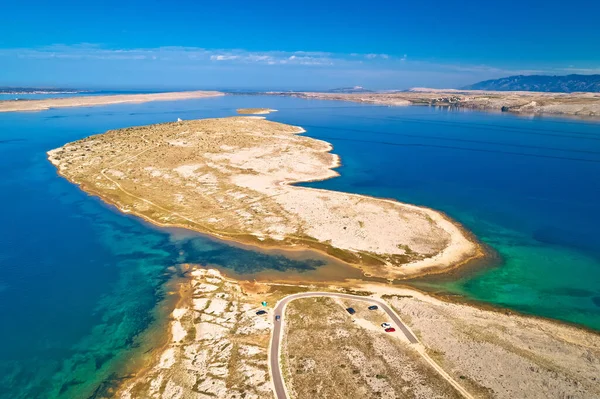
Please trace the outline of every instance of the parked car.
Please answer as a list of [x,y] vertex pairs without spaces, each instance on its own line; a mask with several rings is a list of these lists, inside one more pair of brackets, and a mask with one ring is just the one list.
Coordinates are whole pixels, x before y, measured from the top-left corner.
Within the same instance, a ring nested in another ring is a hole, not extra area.
[[356,311],[352,308],[351,307],[346,309],[348,313],[352,315],[356,313]]
[[385,332],[391,333],[396,331],[395,328],[391,327],[387,328],[386,327]]
[[260,310],[256,312],[256,315],[263,315],[267,313],[265,310]]
[[377,310],[378,308],[378,306],[376,305],[371,305],[373,306],[369,306],[368,309],[371,310]]
[[382,323],[381,326],[385,329],[390,328],[391,326],[391,324],[386,322]]
[[280,315],[276,315],[275,318],[276,321],[280,321],[280,317],[281,319]]

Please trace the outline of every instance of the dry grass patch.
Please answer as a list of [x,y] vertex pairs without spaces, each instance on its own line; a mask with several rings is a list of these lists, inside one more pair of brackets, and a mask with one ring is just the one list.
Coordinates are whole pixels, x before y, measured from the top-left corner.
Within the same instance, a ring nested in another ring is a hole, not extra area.
[[453,222],[435,211],[406,204],[358,195],[295,186],[291,183],[331,178],[337,176],[333,168],[339,165],[339,158],[330,152],[331,144],[300,135],[302,128],[251,117],[233,117],[170,123],[114,130],[69,144],[48,153],[49,158],[63,176],[126,212],[135,214],[157,224],[180,226],[246,243],[275,247],[306,247],[322,251],[351,264],[361,265],[373,275],[384,277],[403,277],[434,268],[444,268],[455,262],[480,255],[478,249]]
[[514,398],[518,397],[537,398],[565,397],[574,398],[600,398],[600,336],[583,330],[549,321],[480,309],[462,304],[446,303],[413,291],[414,295],[387,296],[387,300],[402,318],[418,335],[420,340],[428,349],[428,353],[451,375],[471,392],[481,397],[500,398]]
[[[379,322],[387,321],[384,315],[366,310],[366,305],[357,301],[339,301],[329,298],[299,298],[288,305],[286,316],[286,330],[283,348],[283,371],[288,389],[293,398],[453,398],[458,396],[450,385],[424,363],[420,355],[402,341],[382,331]],[[344,310],[349,305],[358,310],[356,317],[352,317]]]

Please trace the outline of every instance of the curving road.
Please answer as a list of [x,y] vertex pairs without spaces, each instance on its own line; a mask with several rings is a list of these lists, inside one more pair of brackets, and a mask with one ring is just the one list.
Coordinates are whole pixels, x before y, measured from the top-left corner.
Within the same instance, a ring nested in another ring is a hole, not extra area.
[[[289,399],[282,374],[280,363],[280,355],[282,332],[284,329],[284,317],[287,304],[295,299],[311,297],[331,297],[355,300],[366,302],[376,305],[383,309],[390,318],[411,344],[419,344],[418,339],[402,321],[396,313],[390,308],[388,304],[380,300],[369,297],[338,293],[324,292],[307,292],[290,295],[284,298],[277,303],[274,309],[273,316],[280,315],[280,321],[274,321],[274,325],[269,348],[269,365],[276,399]],[[424,348],[416,348],[418,353],[447,381],[466,398],[470,399],[473,397],[425,353]]]

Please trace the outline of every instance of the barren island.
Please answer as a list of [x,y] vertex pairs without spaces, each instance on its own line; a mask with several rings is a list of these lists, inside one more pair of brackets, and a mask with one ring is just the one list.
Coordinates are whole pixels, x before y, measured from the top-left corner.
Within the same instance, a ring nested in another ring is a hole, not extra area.
[[482,255],[479,245],[471,240],[460,226],[442,214],[430,209],[388,200],[353,194],[297,186],[292,184],[337,177],[334,168],[340,165],[339,157],[331,152],[332,147],[329,143],[304,136],[302,128],[266,120],[260,117],[231,117],[226,118],[185,121],[114,130],[65,145],[48,153],[49,159],[58,169],[59,173],[89,193],[97,195],[125,212],[134,214],[162,226],[179,226],[238,242],[271,247],[314,249],[361,268],[370,275],[392,279],[445,270]]

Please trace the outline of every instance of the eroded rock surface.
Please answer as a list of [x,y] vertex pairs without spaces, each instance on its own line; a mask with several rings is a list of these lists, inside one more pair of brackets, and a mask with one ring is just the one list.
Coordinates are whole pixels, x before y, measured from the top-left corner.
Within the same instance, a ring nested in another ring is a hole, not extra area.
[[479,254],[478,247],[466,237],[458,226],[436,211],[394,201],[340,192],[293,186],[292,183],[332,178],[338,174],[332,169],[340,164],[338,156],[331,153],[332,146],[326,142],[299,135],[303,130],[297,127],[268,121],[258,117],[235,117],[171,123],[115,130],[81,140],[49,152],[49,158],[63,176],[80,185],[83,190],[96,194],[125,212],[133,213],[160,225],[176,225],[243,242],[283,247],[302,246],[320,250],[350,263],[364,266],[372,274],[384,277],[399,277],[437,268],[442,269]]

